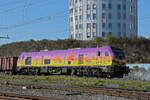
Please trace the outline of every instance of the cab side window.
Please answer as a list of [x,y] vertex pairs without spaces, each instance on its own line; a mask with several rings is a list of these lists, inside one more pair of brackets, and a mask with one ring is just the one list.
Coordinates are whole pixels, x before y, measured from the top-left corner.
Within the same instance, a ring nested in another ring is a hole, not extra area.
[[105,55],[105,56],[109,56],[109,54],[106,50]]
[[99,50],[98,52],[98,56],[101,56],[101,52]]
[[50,59],[45,59],[44,62],[44,64],[50,64]]
[[[22,57],[22,61],[24,58],[24,54]],[[20,57],[20,59],[21,59],[21,58]]]
[[31,62],[32,58],[31,57],[27,57],[25,61],[25,65],[31,65]]

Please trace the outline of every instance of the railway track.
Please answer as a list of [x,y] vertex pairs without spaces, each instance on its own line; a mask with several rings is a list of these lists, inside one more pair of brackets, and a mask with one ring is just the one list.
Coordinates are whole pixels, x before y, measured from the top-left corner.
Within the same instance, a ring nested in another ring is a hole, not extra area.
[[[63,86],[57,85],[47,85],[35,84],[23,83],[19,83],[7,82],[7,85],[18,86],[25,86],[30,88],[41,89],[48,89],[55,90],[68,91],[71,93],[67,95],[74,95],[74,93],[81,93],[79,94],[86,93],[98,94],[103,95],[114,96],[126,98],[131,99],[147,100],[150,100],[150,91],[141,90],[129,89],[112,88],[104,87],[91,87],[79,86],[61,85]],[[6,85],[6,82],[0,82],[0,84]]]
[[25,95],[12,93],[0,92],[0,100],[62,100],[64,99],[51,98],[39,96],[37,96]]

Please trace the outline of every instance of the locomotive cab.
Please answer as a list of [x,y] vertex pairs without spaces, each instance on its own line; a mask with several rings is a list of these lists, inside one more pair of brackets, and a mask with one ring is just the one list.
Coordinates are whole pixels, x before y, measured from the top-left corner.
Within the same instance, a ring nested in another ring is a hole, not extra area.
[[112,66],[110,68],[110,73],[112,71],[113,72],[112,76],[117,77],[123,77],[124,74],[128,74],[129,72],[129,67],[126,66],[126,58],[122,49],[116,47],[112,47],[111,45],[111,48],[113,53],[112,62]]
[[113,54],[114,52],[114,58],[113,56],[112,64],[116,66],[121,66],[119,65],[124,66],[126,65],[126,58],[122,49],[115,47],[111,47],[112,49]]

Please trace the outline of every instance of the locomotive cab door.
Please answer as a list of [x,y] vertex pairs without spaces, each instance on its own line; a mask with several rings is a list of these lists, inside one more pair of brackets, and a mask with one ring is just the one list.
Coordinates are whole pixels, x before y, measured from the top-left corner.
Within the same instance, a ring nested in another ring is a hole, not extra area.
[[101,51],[98,51],[97,54],[97,64],[100,65],[102,64],[102,58],[101,53],[102,55]]
[[78,58],[78,64],[83,64],[83,60],[84,56],[83,54],[80,54]]

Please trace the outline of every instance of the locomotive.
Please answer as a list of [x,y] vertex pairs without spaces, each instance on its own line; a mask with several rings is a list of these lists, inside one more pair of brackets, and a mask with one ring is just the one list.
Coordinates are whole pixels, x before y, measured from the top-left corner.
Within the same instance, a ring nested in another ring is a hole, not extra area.
[[79,48],[63,50],[42,51],[36,52],[23,52],[18,58],[16,57],[0,58],[0,70],[1,72],[17,74],[27,74],[38,75],[42,74],[49,75],[74,75],[81,76],[108,77],[121,77],[129,72],[129,68],[126,65],[126,59],[122,49],[116,47],[110,46],[100,46],[102,47],[92,48]]

